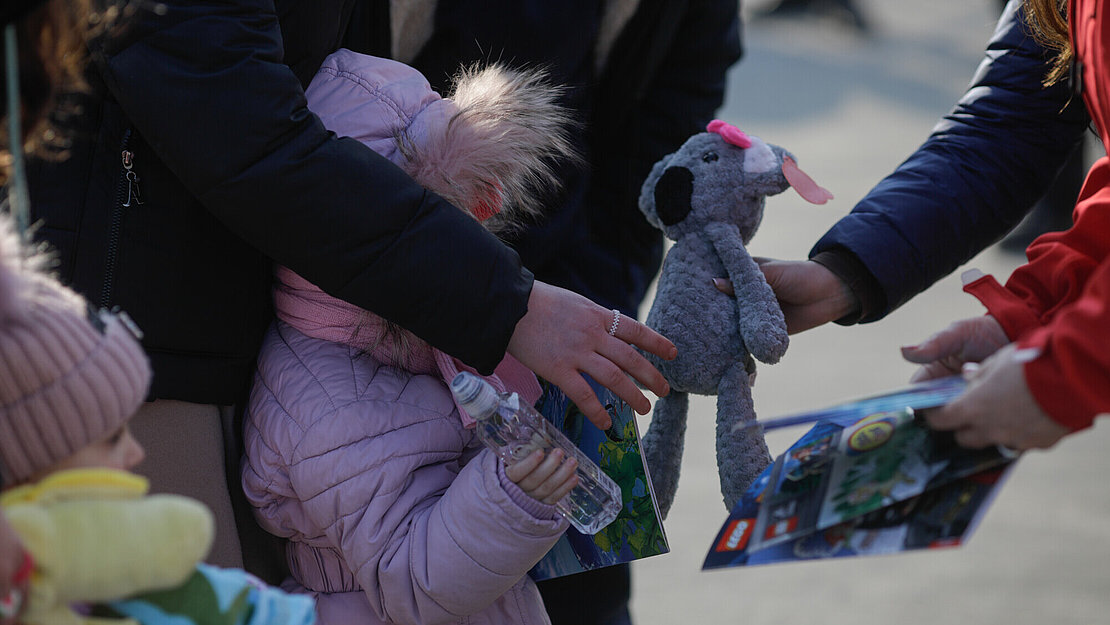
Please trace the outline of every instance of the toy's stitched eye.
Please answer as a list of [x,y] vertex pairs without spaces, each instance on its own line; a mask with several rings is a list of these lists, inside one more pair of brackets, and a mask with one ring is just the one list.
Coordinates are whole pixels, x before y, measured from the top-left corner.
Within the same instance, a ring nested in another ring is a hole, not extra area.
[[718,157],[717,153],[712,151],[705,152],[702,157],[702,160],[707,163],[713,162],[717,161],[719,157]]

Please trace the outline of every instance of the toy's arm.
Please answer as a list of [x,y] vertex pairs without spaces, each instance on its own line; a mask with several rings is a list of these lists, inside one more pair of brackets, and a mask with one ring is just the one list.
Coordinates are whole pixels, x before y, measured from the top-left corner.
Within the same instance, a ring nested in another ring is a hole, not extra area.
[[738,307],[738,318],[740,334],[752,357],[769,364],[776,363],[786,351],[789,341],[784,316],[774,293],[756,262],[752,258],[744,246],[738,230],[735,226],[720,223],[708,225],[706,231],[732,282]]

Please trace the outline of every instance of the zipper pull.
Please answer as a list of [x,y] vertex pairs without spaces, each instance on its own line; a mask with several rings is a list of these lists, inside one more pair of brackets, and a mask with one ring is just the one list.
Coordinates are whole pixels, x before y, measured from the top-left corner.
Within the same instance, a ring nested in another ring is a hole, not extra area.
[[127,150],[122,150],[122,157],[123,166],[126,171],[125,176],[127,180],[128,188],[128,194],[127,201],[121,205],[128,208],[132,205],[132,201],[139,206],[143,204],[141,197],[139,183],[139,176],[133,170],[133,153]]

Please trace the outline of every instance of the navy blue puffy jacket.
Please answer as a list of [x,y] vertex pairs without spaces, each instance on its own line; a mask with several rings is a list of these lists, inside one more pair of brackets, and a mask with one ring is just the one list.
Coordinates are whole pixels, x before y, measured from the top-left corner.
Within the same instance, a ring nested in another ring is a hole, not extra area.
[[1023,21],[1018,0],[1008,5],[967,92],[934,129],[927,141],[889,176],[882,181],[814,245],[809,257],[828,252],[857,259],[879,290],[875,304],[862,312],[861,323],[878,320],[964,263],[1011,230],[1045,192],[1088,126],[1089,118],[1078,94],[1074,98],[1066,80],[1045,89],[1041,83],[1049,67],[1050,53],[1033,39]]

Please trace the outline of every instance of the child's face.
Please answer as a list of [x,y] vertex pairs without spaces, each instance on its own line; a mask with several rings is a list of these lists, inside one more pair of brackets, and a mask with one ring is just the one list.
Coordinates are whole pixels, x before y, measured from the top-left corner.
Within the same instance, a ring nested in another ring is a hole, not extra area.
[[50,468],[49,473],[66,469],[87,468],[110,468],[120,470],[128,470],[139,464],[146,455],[141,446],[131,433],[128,427],[125,423],[117,430],[104,438],[81,449],[69,457]]

